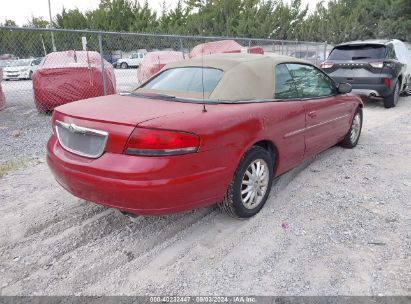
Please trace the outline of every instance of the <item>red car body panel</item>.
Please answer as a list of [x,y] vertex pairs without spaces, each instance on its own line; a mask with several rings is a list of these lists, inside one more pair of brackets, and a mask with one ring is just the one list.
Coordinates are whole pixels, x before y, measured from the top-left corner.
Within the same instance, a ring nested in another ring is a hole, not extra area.
[[[227,162],[221,158],[221,151],[217,150],[177,156],[159,157],[143,157],[112,153],[105,153],[100,158],[91,160],[68,152],[61,147],[54,135],[49,140],[47,161],[57,180],[65,189],[78,197],[110,207],[143,215],[172,213],[212,204],[222,199],[231,176],[232,167],[226,167]],[[210,168],[209,163],[204,162],[204,158],[214,162],[214,166]]]
[[[304,160],[339,142],[348,131],[356,108],[362,106],[360,98],[350,94],[311,100],[299,100],[283,102],[264,102],[237,104],[207,104],[204,112],[202,104],[143,98],[139,97],[114,95],[68,104],[57,108],[53,115],[53,126],[56,120],[108,132],[109,136],[104,154],[96,160],[76,155],[63,149],[55,135],[49,139],[47,161],[58,182],[71,193],[80,198],[129,212],[145,215],[167,214],[213,204],[223,199],[240,159],[246,150],[254,144],[261,141],[269,142],[274,146],[276,158],[274,172],[277,176],[289,170]],[[201,139],[198,152],[182,155],[154,157],[127,155],[124,152],[128,139],[135,127],[140,127],[184,131],[197,134]]]
[[359,106],[349,101],[353,98],[342,95],[342,96],[308,100],[303,101],[306,114],[305,142],[306,146],[305,153],[305,157],[308,158],[329,147],[335,140],[339,141],[347,133],[355,110]]
[[[35,104],[39,112],[51,111],[58,106],[71,102],[104,95],[104,91],[102,77],[101,58],[97,52],[73,51],[68,51],[64,52],[54,52],[49,54],[43,59],[38,68],[32,75]],[[110,63],[104,61],[107,86],[107,94],[114,94],[116,90],[116,81],[113,69]]]

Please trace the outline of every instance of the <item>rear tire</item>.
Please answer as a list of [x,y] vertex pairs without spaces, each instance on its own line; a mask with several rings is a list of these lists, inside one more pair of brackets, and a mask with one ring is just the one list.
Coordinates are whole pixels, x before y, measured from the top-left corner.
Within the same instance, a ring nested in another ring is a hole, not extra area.
[[257,146],[253,146],[243,155],[235,172],[232,180],[227,190],[226,195],[221,203],[219,203],[219,207],[227,214],[235,218],[245,219],[253,216],[259,212],[264,205],[269,195],[272,186],[273,178],[273,172],[274,162],[269,152],[264,148]]
[[384,107],[387,108],[391,108],[396,106],[398,102],[399,97],[400,87],[399,80],[397,80],[393,91],[390,95],[385,98],[384,99]]
[[123,69],[127,69],[128,68],[128,64],[124,62],[122,63],[121,63],[120,67]]
[[363,119],[362,109],[358,108],[352,120],[351,126],[345,137],[340,143],[342,147],[350,149],[354,148],[357,144],[359,140],[361,134]]

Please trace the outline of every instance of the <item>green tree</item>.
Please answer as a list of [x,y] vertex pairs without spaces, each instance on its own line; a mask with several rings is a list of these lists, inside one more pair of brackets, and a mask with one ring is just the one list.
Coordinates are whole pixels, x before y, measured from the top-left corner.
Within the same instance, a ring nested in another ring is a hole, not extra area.
[[90,24],[89,21],[86,16],[77,9],[78,8],[67,11],[64,7],[61,14],[57,14],[55,18],[55,24],[54,24],[56,28],[75,29],[85,29],[90,28]]

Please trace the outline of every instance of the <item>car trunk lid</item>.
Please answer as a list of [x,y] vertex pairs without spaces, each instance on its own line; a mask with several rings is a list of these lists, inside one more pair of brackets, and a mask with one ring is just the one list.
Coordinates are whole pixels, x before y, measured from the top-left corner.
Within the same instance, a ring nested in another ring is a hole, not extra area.
[[376,84],[381,82],[380,76],[382,69],[371,66],[369,62],[374,62],[377,60],[359,60],[353,61],[333,60],[334,66],[328,71],[326,71],[330,76],[338,82],[347,82],[353,84],[367,83],[368,84]]
[[56,108],[58,112],[74,117],[83,118],[90,121],[107,122],[118,124],[134,126],[144,121],[171,114],[189,110],[200,107],[198,105],[189,103],[174,102],[169,100],[154,99],[134,96],[114,95],[111,95],[102,97],[92,98],[67,104]]
[[130,135],[138,124],[157,118],[179,113],[200,110],[200,105],[191,103],[173,102],[173,101],[131,96],[111,95],[102,97],[88,99],[71,103],[57,107],[53,113],[53,127],[61,145],[67,150],[78,155],[85,156],[91,158],[97,158],[104,152],[123,153],[128,139]]

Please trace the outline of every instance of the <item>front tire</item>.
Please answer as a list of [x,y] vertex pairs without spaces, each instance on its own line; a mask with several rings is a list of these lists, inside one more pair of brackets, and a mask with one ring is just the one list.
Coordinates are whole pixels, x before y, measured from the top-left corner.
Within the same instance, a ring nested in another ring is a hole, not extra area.
[[396,106],[398,102],[400,90],[400,87],[399,80],[397,80],[393,92],[388,96],[384,99],[384,107],[387,108],[391,108]]
[[253,146],[243,155],[235,172],[232,180],[227,190],[225,197],[219,206],[225,213],[233,217],[243,219],[252,217],[259,212],[264,205],[269,195],[273,180],[273,164],[274,162],[268,150],[258,146]]
[[351,126],[345,137],[341,143],[340,144],[342,147],[350,149],[354,148],[357,144],[359,140],[361,134],[363,119],[362,109],[358,108],[352,120]]

